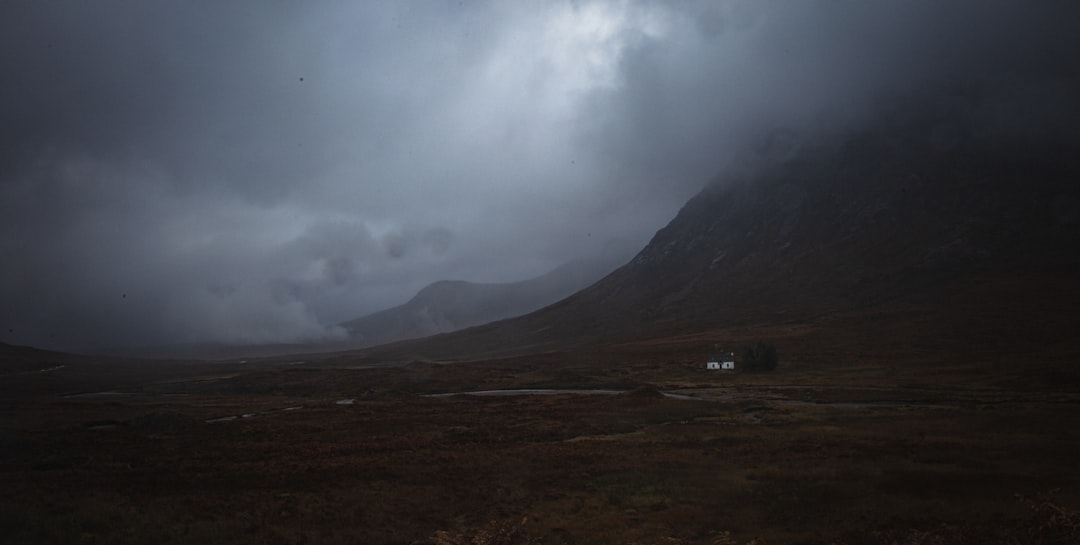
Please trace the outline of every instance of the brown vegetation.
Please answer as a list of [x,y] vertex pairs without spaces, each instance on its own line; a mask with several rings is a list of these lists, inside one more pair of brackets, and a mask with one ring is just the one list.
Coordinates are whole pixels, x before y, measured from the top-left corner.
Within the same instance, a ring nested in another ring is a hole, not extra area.
[[[986,376],[962,367],[921,370],[874,364],[824,365],[790,357],[776,374],[708,373],[685,341],[457,364],[364,362],[348,356],[329,356],[298,366],[278,362],[202,365],[71,363],[56,372],[5,376],[0,406],[0,530],[6,543],[371,543],[514,544],[807,543],[836,544],[1072,543],[1078,535],[1080,428],[1079,397],[1069,388],[1028,381],[1022,373]],[[623,395],[464,396],[423,397],[431,393],[523,387],[538,388],[602,388],[629,391]],[[684,393],[697,401],[658,396],[657,391]],[[782,348],[800,346],[795,338],[778,341]]]

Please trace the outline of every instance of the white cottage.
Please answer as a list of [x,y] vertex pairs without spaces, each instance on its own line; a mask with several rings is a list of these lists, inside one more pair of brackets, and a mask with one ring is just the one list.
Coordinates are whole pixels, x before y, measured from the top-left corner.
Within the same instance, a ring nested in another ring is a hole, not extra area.
[[734,370],[734,354],[730,352],[709,355],[707,359],[706,368],[710,370]]

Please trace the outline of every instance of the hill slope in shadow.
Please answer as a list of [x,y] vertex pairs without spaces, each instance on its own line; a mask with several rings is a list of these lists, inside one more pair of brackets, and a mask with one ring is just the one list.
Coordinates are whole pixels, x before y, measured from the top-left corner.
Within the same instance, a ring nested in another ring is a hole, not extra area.
[[554,305],[528,315],[417,342],[388,345],[370,352],[379,357],[470,358],[529,353],[653,338],[717,339],[737,328],[749,328],[768,338],[780,324],[819,331],[816,347],[847,337],[868,353],[964,353],[976,358],[1011,358],[1035,345],[1045,354],[1068,354],[1071,318],[1080,299],[1080,195],[1076,145],[1051,142],[990,140],[963,134],[944,143],[935,136],[949,120],[921,114],[904,116],[904,123],[885,123],[838,140],[777,158],[757,157],[752,168],[722,174],[688,202],[633,260],[599,282]]

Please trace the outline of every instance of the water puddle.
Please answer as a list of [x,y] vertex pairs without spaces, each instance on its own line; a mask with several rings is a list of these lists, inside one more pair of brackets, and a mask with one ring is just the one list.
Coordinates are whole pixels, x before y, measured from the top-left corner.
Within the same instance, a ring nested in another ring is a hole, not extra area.
[[12,377],[19,376],[32,375],[42,373],[46,373],[50,372],[57,371],[66,367],[66,365],[57,365],[57,366],[34,370],[23,371],[19,372],[6,373],[0,374],[0,377]]
[[92,424],[86,427],[89,430],[108,430],[117,429],[121,426],[119,424],[111,423],[102,423],[100,424]]
[[205,423],[213,423],[228,422],[251,418],[258,416],[263,416],[281,412],[289,412],[301,410],[305,406],[293,406],[280,409],[274,409],[266,411],[245,413],[238,415],[232,415],[204,420]]
[[[614,395],[627,393],[629,391],[621,390],[597,389],[498,389],[496,390],[468,391],[433,394],[424,394],[423,397],[447,397],[463,395],[478,396],[505,396],[528,395]],[[699,398],[687,395],[661,392],[666,397],[684,400],[699,400]]]
[[120,396],[129,396],[136,395],[135,393],[111,391],[101,391],[99,392],[88,392],[64,395],[63,398],[74,398],[97,397]]
[[589,395],[613,395],[623,393],[623,391],[594,389],[584,390],[562,389],[502,389],[500,390],[489,390],[473,391],[455,392],[435,394],[426,394],[422,397],[447,397],[463,395],[478,396],[504,396],[527,395],[551,395],[566,394]]
[[666,397],[676,399],[685,400],[702,401],[702,399],[700,398],[688,395],[671,393],[667,392],[660,392]]

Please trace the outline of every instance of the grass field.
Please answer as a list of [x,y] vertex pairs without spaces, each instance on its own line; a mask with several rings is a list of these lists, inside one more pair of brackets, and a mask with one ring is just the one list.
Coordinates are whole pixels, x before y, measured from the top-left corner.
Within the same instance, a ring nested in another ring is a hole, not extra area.
[[[644,356],[624,366],[613,365],[619,354],[552,355],[495,362],[367,364],[329,357],[297,366],[271,361],[255,364],[113,364],[70,364],[61,370],[4,375],[0,443],[0,534],[4,543],[324,543],[329,544],[712,543],[1080,543],[1080,397],[1066,386],[1035,388],[998,381],[935,382],[881,367],[853,365],[832,374],[793,365],[769,375],[711,374],[690,363],[664,362]],[[468,390],[520,388],[615,388],[617,395],[422,396]],[[686,394],[696,399],[665,398],[658,390]]]

